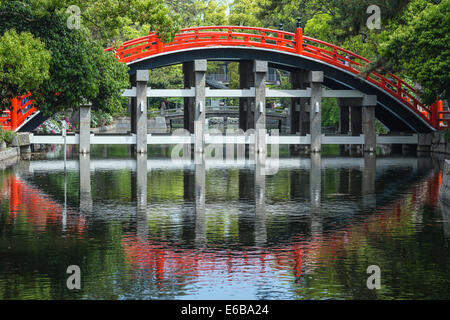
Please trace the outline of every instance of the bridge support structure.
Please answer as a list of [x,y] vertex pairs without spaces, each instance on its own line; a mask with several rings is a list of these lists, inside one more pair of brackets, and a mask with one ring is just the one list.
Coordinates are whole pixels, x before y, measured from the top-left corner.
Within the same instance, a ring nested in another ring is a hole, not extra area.
[[240,83],[241,89],[255,88],[255,93],[254,97],[249,97],[239,98],[239,128],[243,130],[244,132],[250,129],[254,129],[256,134],[255,147],[256,152],[262,154],[266,154],[266,89],[265,85],[266,79],[266,74],[268,70],[268,65],[267,61],[251,60],[253,61],[241,61],[239,65]]
[[89,153],[90,153],[90,133],[91,111],[91,105],[89,104],[84,104],[86,105],[81,105],[79,111],[79,125],[80,131],[79,146],[79,152],[84,154]]
[[185,88],[190,88],[195,87],[195,97],[184,97],[184,128],[195,135],[194,148],[194,153],[204,153],[204,147],[205,123],[206,116],[205,95],[206,80],[207,60],[196,60],[194,61],[183,63],[184,81]]
[[377,103],[377,97],[374,95],[365,95],[361,98],[338,98],[339,110],[339,134],[348,134],[352,136],[359,136],[364,133],[364,137],[363,152],[376,152],[376,148],[377,140],[375,126],[375,107]]
[[[290,128],[293,135],[299,134],[301,136],[305,136],[310,133],[309,110],[308,102],[308,98],[300,97],[291,98],[290,112],[291,118]],[[291,72],[291,87],[293,90],[298,89],[306,89],[307,78],[308,76],[308,71],[304,70],[297,71]],[[299,146],[302,148],[306,148],[306,146]]]
[[149,74],[148,70],[137,70],[135,74],[131,76],[131,82],[132,86],[136,88],[136,97],[132,97],[131,106],[131,132],[136,134],[136,143],[134,147],[134,151],[141,153],[147,153],[147,83],[149,79]]
[[311,89],[310,108],[310,121],[311,143],[311,152],[321,152],[322,137],[321,130],[321,124],[322,102],[322,85],[324,76],[322,71],[311,71],[308,75],[308,81],[310,84]]

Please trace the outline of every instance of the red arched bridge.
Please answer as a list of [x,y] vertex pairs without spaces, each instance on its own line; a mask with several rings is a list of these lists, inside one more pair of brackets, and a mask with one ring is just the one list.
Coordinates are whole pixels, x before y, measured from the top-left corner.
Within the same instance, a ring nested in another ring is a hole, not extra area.
[[[301,28],[297,28],[295,33],[264,28],[225,26],[183,28],[170,43],[162,43],[154,32],[146,36],[125,42],[117,49],[109,48],[105,51],[113,51],[118,59],[130,66],[130,75],[139,70],[151,69],[200,59],[215,60],[259,60],[268,61],[270,66],[290,71],[301,70],[324,71],[324,86],[333,89],[346,89],[357,90],[367,95],[377,95],[376,117],[389,128],[394,131],[419,132],[428,132],[448,128],[450,120],[450,111],[444,111],[442,101],[437,101],[430,106],[422,104],[415,89],[410,85],[395,75],[380,69],[365,73],[371,62],[367,59],[347,50],[323,41],[304,36]],[[37,109],[30,105],[25,96],[22,101],[18,99],[13,100],[11,111],[7,111],[0,119],[3,128],[18,131],[25,131],[35,129],[25,125],[28,120],[38,113]]]

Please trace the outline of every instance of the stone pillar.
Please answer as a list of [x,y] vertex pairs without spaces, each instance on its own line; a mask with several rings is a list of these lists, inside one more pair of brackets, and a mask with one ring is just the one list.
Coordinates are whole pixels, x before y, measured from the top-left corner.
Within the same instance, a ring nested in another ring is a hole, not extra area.
[[267,61],[259,61],[254,61],[254,66],[253,70],[254,74],[255,96],[254,103],[254,127],[256,131],[256,141],[255,149],[256,153],[262,154],[266,154],[266,107],[265,98],[266,88],[265,84],[266,80],[266,74],[268,70],[268,66]]
[[[338,133],[342,135],[348,135],[350,130],[350,110],[349,106],[345,104],[345,100],[339,98],[338,100],[339,110],[339,124]],[[340,155],[345,155],[350,148],[350,145],[339,145]]]
[[362,133],[362,110],[361,106],[353,106],[350,108],[351,116],[351,135],[354,136],[360,136]]
[[429,153],[431,148],[432,140],[432,133],[419,133],[418,136],[418,142],[417,149],[417,153]]
[[91,105],[86,104],[81,106],[80,105],[79,116],[80,133],[79,136],[79,152],[82,153],[90,153],[90,133],[91,111]]
[[132,125],[133,131],[136,135],[136,152],[141,153],[147,153],[147,83],[149,79],[149,74],[148,70],[137,70],[135,75],[136,97],[132,111],[134,123]]
[[195,137],[194,144],[194,152],[200,153],[204,152],[205,117],[206,112],[205,99],[205,76],[207,68],[207,60],[196,60],[194,61],[183,63],[184,80],[185,88],[195,87],[195,97],[191,97],[185,98],[184,109],[184,128],[192,134],[193,133]]
[[[306,109],[309,98],[296,98],[291,98],[291,134],[295,134],[300,133],[300,135],[305,136],[309,131],[309,110]],[[291,72],[291,89],[306,89],[306,85],[308,78],[308,71],[304,70],[298,70],[300,71]]]
[[322,85],[324,77],[322,71],[310,71],[308,78],[311,88],[310,111],[310,121],[311,143],[311,152],[321,152],[321,123]]
[[136,217],[137,219],[137,236],[143,239],[146,239],[148,232],[147,209],[147,157],[145,153],[141,153],[136,155],[136,191],[137,213]]
[[341,104],[339,100],[339,134],[342,134],[346,135],[349,133],[350,129],[349,122],[350,117],[349,107]]
[[[251,110],[252,106],[252,98],[239,98],[239,128],[243,130],[244,132],[251,128],[254,128],[253,114]],[[244,60],[239,62],[240,87],[242,89],[248,89],[254,87],[253,65],[253,61]]]
[[372,95],[365,95],[363,99],[362,108],[362,130],[364,134],[364,152],[376,152],[376,140],[375,117],[375,109],[377,102],[376,96]]
[[92,213],[92,208],[93,206],[91,194],[90,168],[90,154],[79,154],[79,161],[80,193],[80,213],[84,214],[88,214]]
[[[308,104],[309,98],[300,98],[291,98],[290,111],[291,120],[290,125],[290,130],[291,134],[296,134],[298,133],[302,136],[306,136],[310,131],[309,106]],[[300,70],[291,72],[291,89],[306,89],[306,85],[308,80],[308,71],[304,70]],[[301,145],[300,144],[299,149],[303,149],[307,146]],[[295,146],[291,146],[291,150],[295,150]]]

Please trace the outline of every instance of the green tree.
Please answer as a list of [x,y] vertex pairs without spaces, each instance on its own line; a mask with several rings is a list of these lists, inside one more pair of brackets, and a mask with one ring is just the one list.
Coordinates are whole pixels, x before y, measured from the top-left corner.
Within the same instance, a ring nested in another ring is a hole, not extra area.
[[52,13],[68,15],[66,12],[68,7],[74,5],[78,6],[80,10],[81,20],[81,27],[88,29],[92,38],[99,41],[101,45],[105,47],[126,40],[145,35],[151,30],[155,30],[163,41],[170,41],[179,29],[181,22],[180,16],[172,13],[164,0],[88,0],[30,0],[34,12],[39,15],[54,14]]
[[51,53],[45,49],[45,44],[28,32],[23,32],[19,34],[13,29],[5,32],[0,38],[0,96],[2,109],[9,107],[10,101],[14,97],[26,94],[30,90],[37,90],[42,83],[49,78],[49,66],[51,59]]
[[[115,104],[120,97],[122,89],[128,85],[127,67],[117,61],[111,53],[105,53],[101,45],[91,39],[86,29],[72,30],[67,27],[66,20],[66,14],[55,12],[36,11],[32,9],[32,0],[25,1],[11,1],[0,4],[0,34],[9,29],[15,29],[20,32],[30,32],[36,37],[40,38],[52,55],[49,78],[44,80],[37,90],[32,91],[32,97],[39,105],[40,110],[44,113],[54,113],[65,107],[75,107],[87,100],[95,103],[93,107],[108,110],[117,108]],[[30,63],[30,59],[25,62]]]
[[439,96],[442,99],[450,99],[450,0],[444,0],[438,4],[424,3],[424,1],[414,1],[410,9],[405,13],[404,17],[407,21],[406,26],[398,26],[393,33],[385,34],[384,40],[381,46],[381,54],[384,64],[389,64],[394,71],[398,71],[404,73],[419,83],[423,89],[421,91],[425,103],[430,104]]
[[242,26],[246,26],[261,27],[264,25],[260,20],[258,16],[262,10],[260,5],[262,0],[256,0],[258,1],[250,0],[234,0],[230,5],[229,9],[230,13],[228,18],[230,25]]

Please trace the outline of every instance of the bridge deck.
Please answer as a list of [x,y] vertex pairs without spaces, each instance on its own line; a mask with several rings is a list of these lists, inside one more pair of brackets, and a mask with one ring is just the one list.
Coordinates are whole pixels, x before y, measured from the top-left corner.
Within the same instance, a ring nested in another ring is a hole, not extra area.
[[[131,145],[136,144],[136,134],[90,134],[90,144],[108,144]],[[193,144],[195,140],[194,134],[186,136],[167,134],[147,134],[147,145],[154,145],[185,144]],[[205,134],[205,144],[255,144],[255,139],[253,134],[247,135],[221,135]],[[289,135],[277,136],[266,134],[266,144],[271,145],[310,145],[311,141],[310,135],[303,136],[295,135]],[[339,145],[360,145],[364,144],[364,133],[359,136],[337,135],[328,135],[322,134],[322,144]],[[418,144],[418,134],[404,135],[399,136],[389,135],[377,135],[377,144]],[[30,144],[64,144],[64,137],[57,135],[36,135],[30,134]],[[66,136],[66,144],[79,144],[79,134],[75,134]]]

